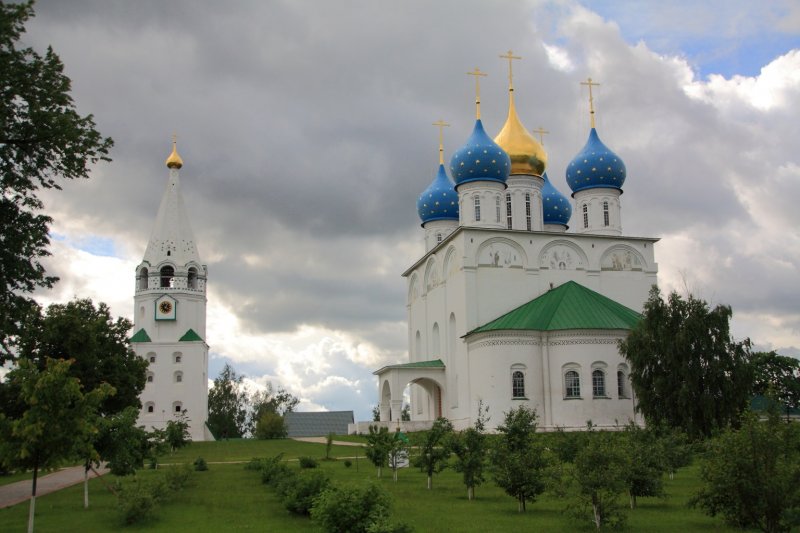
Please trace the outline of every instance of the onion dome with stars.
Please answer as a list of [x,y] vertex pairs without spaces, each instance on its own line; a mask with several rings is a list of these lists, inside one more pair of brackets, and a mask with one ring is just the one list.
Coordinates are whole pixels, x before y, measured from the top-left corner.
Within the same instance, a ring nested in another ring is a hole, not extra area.
[[433,181],[418,198],[417,203],[417,210],[420,218],[423,224],[436,220],[459,220],[458,194],[455,191],[453,182],[447,176],[445,170],[444,165],[440,163],[437,174]]
[[486,134],[480,119],[477,119],[471,135],[464,146],[456,151],[450,161],[450,170],[456,185],[476,181],[492,181],[505,183],[511,168],[511,162],[507,153]]
[[589,139],[583,148],[568,165],[566,173],[567,182],[573,193],[586,189],[599,188],[608,188],[621,189],[626,177],[626,168],[624,162],[600,140],[600,139],[594,126],[590,132]]
[[569,200],[555,188],[548,178],[546,173],[543,173],[544,183],[542,190],[543,220],[543,224],[557,224],[567,226],[572,214],[572,208]]

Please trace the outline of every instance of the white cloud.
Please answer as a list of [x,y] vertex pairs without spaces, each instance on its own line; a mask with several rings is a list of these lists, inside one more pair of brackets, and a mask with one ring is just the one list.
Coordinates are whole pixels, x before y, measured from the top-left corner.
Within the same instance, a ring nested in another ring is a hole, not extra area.
[[563,72],[572,72],[575,68],[575,66],[570,58],[567,50],[556,45],[550,45],[546,43],[542,43],[544,49],[547,55],[547,58],[550,64],[556,69]]

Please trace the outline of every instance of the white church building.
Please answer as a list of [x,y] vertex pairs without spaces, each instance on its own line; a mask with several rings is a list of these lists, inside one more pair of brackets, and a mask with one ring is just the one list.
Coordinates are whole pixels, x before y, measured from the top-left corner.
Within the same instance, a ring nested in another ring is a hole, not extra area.
[[164,429],[170,420],[176,420],[184,413],[188,419],[191,440],[214,440],[206,426],[208,416],[208,346],[206,342],[206,290],[207,268],[201,261],[180,190],[179,171],[183,164],[173,140],[173,150],[166,162],[169,172],[169,178],[160,205],[153,230],[142,261],[136,268],[133,348],[137,354],[149,362],[145,387],[140,396],[142,408],[137,424],[148,428]]
[[590,78],[590,126],[588,140],[566,169],[566,181],[572,191],[572,203],[557,190],[546,174],[547,155],[543,147],[522,125],[515,108],[513,86],[510,82],[508,119],[493,141],[486,133],[480,119],[480,98],[476,99],[477,119],[470,138],[452,157],[447,177],[440,134],[440,165],[433,181],[416,203],[424,232],[425,252],[406,269],[409,361],[377,370],[381,422],[399,422],[406,388],[410,383],[411,425],[446,416],[458,429],[474,424],[480,402],[489,407],[490,430],[502,422],[503,413],[522,404],[537,410],[541,430],[584,428],[588,421],[605,428],[636,419],[627,363],[618,352],[618,344],[637,321],[659,270],[654,258],[655,238],[623,236],[620,201],[627,170],[622,160],[601,141],[595,128]]

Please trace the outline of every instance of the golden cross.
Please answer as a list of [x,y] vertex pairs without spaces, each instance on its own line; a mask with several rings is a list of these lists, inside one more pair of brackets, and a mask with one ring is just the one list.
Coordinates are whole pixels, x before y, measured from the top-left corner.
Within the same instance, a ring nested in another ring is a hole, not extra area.
[[447,123],[440,119],[436,122],[432,123],[439,128],[439,161],[440,165],[444,165],[443,148],[443,128],[451,125]]
[[512,51],[510,49],[507,54],[498,56],[501,58],[508,59],[509,65],[509,90],[513,92],[513,80],[512,63],[514,59],[520,60],[523,59],[519,56],[514,56]]
[[177,134],[175,133],[173,133],[172,138],[173,145],[176,145],[177,139]]
[[480,77],[485,77],[488,75],[480,71],[477,66],[473,71],[467,73],[467,75],[475,76],[476,86],[476,118],[479,119],[481,118],[480,113],[480,88],[479,81]]
[[544,130],[541,126],[537,129],[532,131],[535,133],[539,134],[540,143],[543,145],[543,138],[544,134],[549,134],[550,132],[546,130]]
[[581,82],[581,85],[585,85],[588,86],[589,92],[590,114],[590,120],[591,128],[595,128],[595,111],[593,105],[593,99],[592,86],[598,86],[601,84],[593,82],[591,77],[589,77],[586,82]]

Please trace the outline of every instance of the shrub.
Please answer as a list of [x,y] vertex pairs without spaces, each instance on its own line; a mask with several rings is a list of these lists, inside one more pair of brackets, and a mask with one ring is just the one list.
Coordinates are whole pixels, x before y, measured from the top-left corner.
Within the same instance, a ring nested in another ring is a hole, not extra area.
[[184,465],[168,467],[165,471],[165,475],[164,480],[169,491],[176,492],[181,490],[187,486],[192,470],[191,466],[187,464],[182,464]]
[[330,478],[323,472],[318,470],[302,472],[298,475],[288,477],[281,488],[286,509],[294,514],[309,515],[314,501],[320,493],[330,485]]
[[363,486],[349,486],[329,488],[321,493],[315,501],[311,511],[311,516],[326,532],[335,533],[346,531],[350,533],[366,533],[371,526],[385,522],[388,518],[390,507],[390,497],[386,490],[374,484]]
[[147,482],[138,477],[125,484],[117,484],[118,511],[123,524],[129,525],[142,522],[152,517],[153,512],[158,502],[162,499],[166,492],[165,483],[160,479],[154,479]]
[[244,469],[252,471],[260,471],[266,462],[270,460],[266,458],[253,458],[245,464]]
[[352,461],[348,459],[347,458],[344,462],[344,466],[347,468],[350,468],[352,465]]
[[299,464],[301,468],[306,469],[317,468],[319,465],[318,461],[311,457],[303,456],[298,458]]
[[255,433],[256,439],[268,439],[285,438],[287,435],[287,429],[283,417],[274,412],[268,411],[263,413],[256,423]]
[[207,463],[204,458],[200,457],[193,462],[195,471],[207,471],[208,467]]

